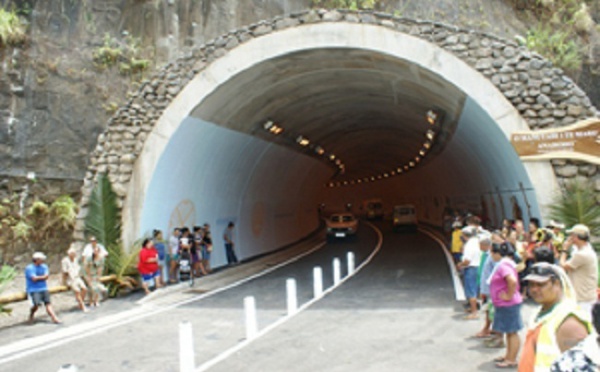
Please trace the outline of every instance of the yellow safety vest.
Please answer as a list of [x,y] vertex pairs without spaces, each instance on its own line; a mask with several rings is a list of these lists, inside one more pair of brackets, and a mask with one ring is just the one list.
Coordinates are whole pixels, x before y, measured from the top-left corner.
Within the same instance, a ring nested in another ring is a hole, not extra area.
[[574,302],[570,301],[562,301],[550,313],[539,319],[532,328],[534,329],[542,324],[536,344],[535,363],[534,372],[548,372],[552,364],[562,353],[557,343],[556,334],[557,330],[567,317],[572,315],[576,317],[586,326],[588,333],[593,333],[593,328],[588,315],[584,314]]

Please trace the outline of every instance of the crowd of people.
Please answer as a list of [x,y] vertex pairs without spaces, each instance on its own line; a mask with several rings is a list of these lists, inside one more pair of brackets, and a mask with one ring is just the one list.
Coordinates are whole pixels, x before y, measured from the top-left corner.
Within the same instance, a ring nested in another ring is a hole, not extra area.
[[[187,257],[191,263],[191,276],[198,277],[212,273],[211,256],[213,249],[213,242],[209,223],[202,226],[195,226],[192,230],[186,227],[175,228],[166,243],[160,230],[154,230],[151,237],[143,240],[140,248],[137,267],[141,280],[141,286],[146,294],[150,294],[153,289],[162,287],[170,283],[180,283],[180,264],[182,255]],[[98,307],[107,294],[107,289],[101,279],[105,271],[105,265],[109,252],[95,237],[90,237],[89,242],[83,249],[80,256],[74,247],[70,247],[61,262],[62,282],[74,293],[77,305],[83,312],[88,312],[90,307]],[[49,316],[54,323],[61,323],[55,313],[51,304],[48,285],[49,271],[45,253],[35,252],[32,257],[32,262],[25,268],[26,288],[27,297],[30,303],[29,323],[33,323],[35,314],[40,306],[44,305]],[[224,247],[228,265],[235,265],[239,263],[235,250],[234,223],[230,221],[223,233]]]
[[[477,320],[483,315],[482,329],[472,337],[484,340],[485,347],[504,349],[504,353],[493,361],[497,368],[513,368],[523,372],[599,371],[600,365],[600,340],[597,334],[600,324],[600,304],[598,300],[598,257],[590,242],[591,236],[589,228],[579,223],[566,230],[564,225],[554,221],[542,228],[538,219],[532,218],[526,231],[522,220],[504,221],[501,230],[489,231],[481,227],[481,221],[477,216],[469,215],[462,219],[458,218],[453,222],[450,249],[457,268],[461,273],[464,283],[466,320]],[[529,299],[540,306],[534,312],[533,318],[525,325],[522,316],[522,304]],[[524,340],[519,335],[526,328]]]

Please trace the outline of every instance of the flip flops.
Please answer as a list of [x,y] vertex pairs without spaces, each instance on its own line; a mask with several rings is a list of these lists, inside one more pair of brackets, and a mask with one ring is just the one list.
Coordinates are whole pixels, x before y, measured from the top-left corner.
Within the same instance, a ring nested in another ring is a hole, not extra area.
[[518,363],[516,362],[512,362],[505,360],[504,361],[495,363],[495,367],[501,369],[515,369],[518,367]]

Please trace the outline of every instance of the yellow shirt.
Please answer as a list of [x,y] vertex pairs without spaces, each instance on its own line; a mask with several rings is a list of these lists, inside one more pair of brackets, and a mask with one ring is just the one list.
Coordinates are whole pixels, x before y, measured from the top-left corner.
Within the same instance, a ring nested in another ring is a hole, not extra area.
[[462,233],[463,232],[459,229],[455,229],[452,234],[451,252],[454,253],[461,253],[462,251],[463,243],[461,239]]

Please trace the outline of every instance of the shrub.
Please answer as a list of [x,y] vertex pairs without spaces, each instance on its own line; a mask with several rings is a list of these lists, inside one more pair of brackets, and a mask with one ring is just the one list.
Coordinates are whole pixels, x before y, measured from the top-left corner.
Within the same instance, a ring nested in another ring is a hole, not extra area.
[[7,45],[17,45],[22,43],[26,40],[25,27],[18,15],[13,11],[7,11],[1,8],[0,9],[0,47]]
[[530,30],[527,35],[526,40],[527,47],[539,53],[550,60],[555,66],[561,68],[566,71],[573,72],[581,69],[583,59],[581,50],[577,43],[571,38],[568,32],[557,29],[548,24],[542,24]]

